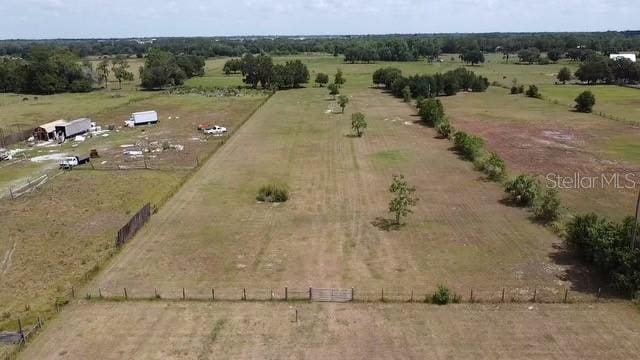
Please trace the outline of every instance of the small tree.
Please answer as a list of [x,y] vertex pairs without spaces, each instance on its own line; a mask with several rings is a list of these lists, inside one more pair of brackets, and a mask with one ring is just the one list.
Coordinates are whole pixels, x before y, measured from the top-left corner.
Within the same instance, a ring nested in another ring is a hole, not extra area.
[[579,112],[589,113],[592,112],[593,107],[596,103],[595,96],[589,91],[583,91],[575,100],[576,104],[575,109]]
[[535,85],[530,85],[526,92],[526,96],[534,98],[540,98],[542,97],[537,86]]
[[437,132],[439,136],[445,139],[450,139],[454,133],[455,131],[449,120],[445,117],[435,127]]
[[544,194],[540,200],[535,202],[534,210],[535,218],[543,222],[548,223],[556,220],[559,218],[561,209],[561,202],[558,196],[558,191],[555,189],[548,189]]
[[505,163],[499,156],[496,152],[491,152],[490,156],[482,162],[481,166],[483,171],[487,175],[490,180],[496,181],[500,181],[503,177],[506,171],[506,167]]
[[445,305],[453,301],[454,295],[452,296],[451,292],[445,285],[439,284],[437,286],[436,292],[433,294],[431,299],[432,303],[439,305]]
[[324,87],[322,86],[328,84],[329,80],[329,76],[327,74],[323,73],[318,73],[316,76],[315,83],[319,85],[319,87]]
[[118,81],[119,85],[119,89],[122,89],[122,81],[134,81],[134,74],[128,70],[129,66],[128,62],[125,57],[121,56],[117,56],[112,62],[112,69],[114,76]]
[[435,125],[443,119],[444,115],[444,108],[440,100],[435,98],[428,98],[419,102],[417,106],[419,110],[419,114],[422,120],[430,124]]
[[334,82],[338,87],[342,86],[346,81],[346,80],[343,75],[343,73],[341,69],[338,69],[335,75]]
[[333,99],[337,98],[336,97],[340,92],[338,86],[334,83],[332,83],[328,85],[327,88],[329,90],[329,94],[333,96]]
[[535,178],[527,175],[520,175],[505,184],[505,190],[509,195],[510,200],[517,205],[522,206],[531,206],[539,195],[539,185]]
[[402,90],[402,95],[404,102],[410,102],[412,96],[410,87],[407,84]]
[[572,79],[572,75],[570,69],[566,67],[563,67],[558,73],[556,78],[564,84]]
[[409,186],[403,175],[393,175],[393,182],[389,189],[391,193],[395,194],[395,197],[389,202],[389,212],[395,214],[395,223],[399,226],[401,223],[401,218],[404,217],[413,212],[410,208],[417,204],[418,198],[414,198],[412,195],[415,191],[415,187]]
[[352,114],[352,128],[356,133],[358,137],[362,136],[365,128],[367,128],[367,123],[365,117],[365,115],[359,112]]
[[103,59],[99,64],[96,69],[99,75],[100,82],[104,81],[106,89],[107,87],[108,89],[108,78],[110,73],[109,60],[107,59]]
[[344,95],[340,95],[338,98],[338,103],[341,108],[343,114],[347,104],[349,103],[349,99],[348,97]]

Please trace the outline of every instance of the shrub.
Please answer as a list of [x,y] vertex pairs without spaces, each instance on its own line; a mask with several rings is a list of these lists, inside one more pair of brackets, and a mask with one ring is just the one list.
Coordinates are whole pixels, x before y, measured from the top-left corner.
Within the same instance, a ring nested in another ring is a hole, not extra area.
[[457,151],[465,158],[469,160],[473,160],[477,159],[481,152],[482,147],[484,142],[481,138],[468,134],[464,132],[460,131],[455,133],[454,138],[454,145]]
[[627,291],[637,291],[640,286],[640,249],[637,245],[632,251],[629,247],[630,243],[630,237],[634,224],[634,218],[627,218],[621,223],[612,222],[593,214],[577,216],[567,224],[567,243],[571,246],[589,263],[596,267],[612,280],[617,289]]
[[265,185],[260,188],[256,197],[258,201],[278,203],[287,201],[289,197],[288,190],[287,186],[282,184],[272,183],[271,184]]
[[487,174],[488,178],[492,180],[497,181],[501,180],[504,176],[506,171],[506,167],[505,162],[501,159],[497,153],[491,152],[490,156],[483,161],[481,165],[481,168],[484,173]]
[[422,120],[429,124],[434,125],[442,120],[444,116],[444,108],[440,100],[435,98],[428,98],[417,104],[419,110],[419,114]]
[[445,285],[439,284],[438,283],[435,293],[433,294],[431,299],[432,303],[440,305],[445,305],[451,302],[453,302],[452,301],[454,297],[451,292]]
[[595,97],[590,91],[583,91],[575,100],[576,103],[575,108],[578,112],[591,113],[592,109],[596,102]]
[[540,98],[542,97],[537,86],[535,85],[530,85],[526,92],[526,96],[534,98]]
[[505,184],[505,192],[509,194],[509,199],[514,203],[520,206],[530,206],[534,203],[539,192],[539,185],[534,177],[526,175],[520,175]]
[[561,202],[559,198],[557,190],[553,189],[548,189],[541,198],[540,200],[535,202],[534,210],[535,218],[545,223],[556,221],[559,217],[561,209]]
[[402,90],[402,94],[404,102],[410,102],[412,97],[410,88],[407,84]]
[[519,94],[519,87],[515,85],[510,88],[510,93],[513,94]]
[[436,126],[436,130],[439,136],[446,139],[450,139],[454,133],[454,129],[450,122],[447,118],[444,118],[443,120],[439,122]]

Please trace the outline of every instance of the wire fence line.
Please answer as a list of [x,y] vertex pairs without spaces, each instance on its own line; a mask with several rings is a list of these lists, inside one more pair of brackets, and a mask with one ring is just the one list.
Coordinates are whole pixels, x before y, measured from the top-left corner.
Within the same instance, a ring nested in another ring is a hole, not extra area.
[[[414,288],[343,288],[337,289],[306,287],[252,288],[230,287],[218,288],[159,288],[102,287],[93,289],[81,294],[72,288],[70,294],[70,298],[83,298],[87,300],[130,301],[159,299],[181,301],[299,301],[373,302],[405,303],[410,302],[430,302],[436,289]],[[578,292],[567,289],[531,288],[469,289],[464,292],[457,292],[451,291],[450,296],[451,302],[464,303],[591,303],[615,300],[600,289],[593,293]]]

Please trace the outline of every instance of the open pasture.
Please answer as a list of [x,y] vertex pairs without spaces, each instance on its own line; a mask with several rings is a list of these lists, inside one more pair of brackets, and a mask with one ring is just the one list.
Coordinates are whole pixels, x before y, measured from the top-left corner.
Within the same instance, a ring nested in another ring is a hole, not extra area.
[[[456,96],[442,98],[446,113],[451,116],[453,124],[459,129],[481,136],[486,140],[488,149],[496,152],[505,159],[512,174],[527,173],[537,174],[544,185],[553,186],[554,182],[545,180],[548,174],[566,177],[573,177],[575,173],[585,177],[618,174],[635,174],[636,178],[640,156],[635,150],[640,129],[632,124],[606,119],[599,116],[568,111],[567,107],[518,95],[509,95],[502,88],[491,88],[484,94],[460,94]],[[603,186],[599,183],[591,189],[562,189],[561,194],[571,212],[595,212],[616,218],[632,215],[635,208],[635,193],[633,189],[615,188],[613,184]],[[620,185],[628,185],[621,178]]]
[[[346,115],[334,113],[337,104],[327,97],[325,89],[308,88],[299,90],[278,92],[185,185],[151,220],[139,234],[90,285],[91,289],[154,289],[173,291],[183,288],[208,291],[211,287],[351,287],[372,289],[420,286],[431,288],[441,282],[465,294],[470,287],[485,289],[536,287],[560,294],[566,286],[578,291],[591,291],[595,286],[559,247],[561,240],[546,229],[530,221],[526,212],[502,205],[502,190],[499,185],[484,180],[469,163],[460,160],[449,149],[451,143],[435,138],[433,130],[420,126],[410,106],[375,89],[347,92],[351,99]],[[385,230],[390,220],[387,208],[391,175],[403,173],[417,189],[418,205],[401,231]],[[274,181],[287,183],[291,193],[290,201],[277,206],[259,203],[254,199],[259,186]],[[363,111],[370,121],[365,136],[357,139],[351,136],[349,113]]]
[[[47,326],[46,332],[37,338],[20,356],[24,359],[88,359],[99,355],[101,359],[209,359],[232,358],[253,359],[402,358],[463,359],[604,359],[633,358],[640,351],[640,333],[635,307],[626,304],[566,305],[454,305],[443,307],[421,304],[392,305],[380,304],[319,304],[297,303],[292,306],[285,303],[176,303],[159,301],[127,303],[88,303],[74,305]],[[298,310],[298,322],[294,320]]]

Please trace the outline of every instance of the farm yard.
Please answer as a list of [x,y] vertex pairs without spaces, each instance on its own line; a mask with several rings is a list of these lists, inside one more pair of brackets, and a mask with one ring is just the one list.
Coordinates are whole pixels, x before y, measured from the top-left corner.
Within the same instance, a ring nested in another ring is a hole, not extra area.
[[[57,162],[33,162],[32,158],[97,150],[100,156],[87,166],[59,174],[40,188],[17,199],[0,199],[0,289],[0,330],[14,329],[18,317],[29,325],[39,316],[53,320],[18,354],[22,359],[89,358],[98,352],[105,358],[262,358],[387,357],[588,359],[629,357],[638,352],[638,308],[619,298],[608,283],[570,251],[558,231],[535,222],[530,211],[505,204],[503,186],[489,180],[452,150],[453,145],[421,122],[415,107],[371,85],[372,72],[385,65],[400,68],[405,75],[444,72],[464,65],[457,55],[443,55],[444,62],[381,62],[351,65],[331,55],[309,54],[304,56],[275,56],[276,65],[299,58],[308,66],[312,80],[319,71],[332,75],[340,67],[347,81],[339,91],[350,99],[343,114],[325,87],[312,86],[274,92],[243,88],[241,74],[223,75],[224,58],[208,59],[204,76],[187,79],[183,90],[150,92],[135,91],[138,78],[121,89],[45,96],[23,102],[17,95],[0,94],[0,126],[33,125],[58,118],[90,117],[105,129],[115,124],[108,136],[88,138],[83,142],[24,149],[22,159],[0,169],[0,192],[44,172],[56,173]],[[485,64],[466,67],[498,84],[481,93],[462,93],[441,99],[454,127],[485,138],[487,149],[503,156],[511,175],[530,172],[543,180],[546,174],[638,173],[640,154],[634,144],[640,134],[637,89],[613,86],[555,85],[555,74],[562,66],[577,67],[567,60],[551,65],[504,64],[500,55],[491,54]],[[185,294],[207,298],[212,288],[238,296],[244,288],[255,297],[282,288],[354,288],[358,296],[355,304],[240,302],[239,298],[212,304],[201,301],[175,301]],[[593,211],[617,220],[634,213],[635,190],[604,188],[560,191],[568,216]],[[403,226],[395,227],[388,211],[389,186],[393,175],[404,174],[419,200]],[[379,294],[430,294],[440,283],[467,299],[470,290],[478,302],[452,305],[406,304],[403,296],[386,305]],[[147,201],[157,210],[143,229],[120,250],[114,246],[115,233]],[[287,185],[290,200],[273,204],[255,200],[259,187],[273,183]],[[125,129],[121,124],[134,111],[156,109],[161,118],[159,124]],[[570,111],[574,97],[584,89],[592,89],[598,98],[593,115]],[[520,84],[538,84],[544,100],[508,94],[514,77]],[[202,123],[230,128],[230,137],[205,136],[196,129]],[[362,137],[353,136],[351,114],[358,112],[365,115],[368,125]],[[76,297],[56,315],[54,303],[67,297],[72,288]],[[503,304],[493,301],[504,287],[515,302]],[[125,149],[149,149],[149,155],[130,157]],[[301,317],[297,323],[292,316],[297,308]],[[560,300],[568,289],[569,304]],[[600,294],[609,301],[595,303]],[[124,288],[130,299],[121,298]]]
[[[62,153],[89,153],[89,149],[97,149],[100,157],[92,161],[93,167],[85,166],[69,172],[49,171],[56,176],[40,188],[15,200],[0,199],[0,227],[4,235],[0,238],[0,262],[0,305],[0,329],[13,328],[17,317],[28,323],[38,316],[47,316],[55,312],[55,300],[64,295],[71,284],[80,284],[100,268],[116,250],[114,241],[117,230],[147,201],[158,207],[173,193],[193,170],[222,144],[223,138],[204,136],[196,130],[198,124],[209,121],[224,124],[233,132],[267,96],[249,93],[241,97],[209,97],[198,95],[167,95],[157,94],[139,103],[122,106],[117,109],[92,115],[95,120],[104,127],[127,118],[128,114],[137,109],[156,108],[163,119],[156,125],[122,129],[109,132],[110,136],[89,138],[81,143],[67,142],[58,146],[29,149],[24,152],[27,157],[0,169],[0,180],[5,184],[15,183],[57,166],[57,159],[34,163],[33,158]],[[122,151],[141,141],[147,144],[158,143],[159,152],[153,152],[147,157],[148,169],[144,168],[145,159],[128,156]],[[162,149],[165,143],[169,145],[181,145],[182,148],[169,147]]]

